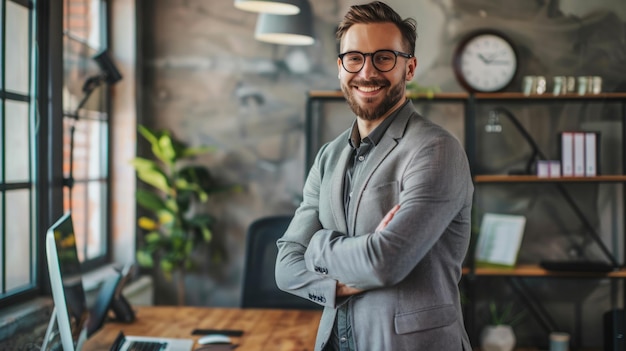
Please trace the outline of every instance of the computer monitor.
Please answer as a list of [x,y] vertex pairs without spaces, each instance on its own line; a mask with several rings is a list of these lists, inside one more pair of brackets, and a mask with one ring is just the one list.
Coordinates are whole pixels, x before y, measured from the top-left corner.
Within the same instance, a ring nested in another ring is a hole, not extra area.
[[[81,351],[86,339],[101,327],[107,317],[109,309],[114,313],[116,321],[130,322],[134,321],[134,314],[128,302],[122,297],[121,288],[125,280],[121,273],[127,278],[130,266],[125,267],[124,271],[115,273],[103,283],[93,309],[88,309],[85,293],[82,282],[80,266],[76,246],[74,230],[70,213],[68,212],[49,228],[46,234],[46,244],[47,262],[53,299],[55,306],[42,344],[41,351],[47,351],[55,325],[58,325],[58,330],[63,351]],[[114,344],[115,350],[137,350],[140,345],[156,347],[164,351],[190,351],[194,343],[193,339],[132,336],[126,336],[120,333],[121,337],[119,341]]]
[[70,213],[68,212],[49,228],[46,234],[46,244],[47,262],[54,305],[54,309],[42,349],[47,345],[55,320],[57,321],[63,351],[79,351],[87,338],[87,325],[89,313],[82,281],[73,225]]

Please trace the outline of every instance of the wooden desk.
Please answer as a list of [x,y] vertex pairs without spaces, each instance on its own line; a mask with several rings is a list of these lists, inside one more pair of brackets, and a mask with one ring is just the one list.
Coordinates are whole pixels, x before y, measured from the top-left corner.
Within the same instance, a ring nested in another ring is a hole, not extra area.
[[[198,307],[154,306],[154,307],[136,307],[136,320],[131,324],[107,322],[99,331],[88,340],[83,349],[91,351],[108,351],[120,330],[127,335],[156,336],[180,338],[191,338],[197,341],[200,336],[191,335],[192,330],[196,328],[215,329],[236,329],[245,331],[242,337],[233,337],[233,341],[240,346],[234,351],[296,351],[313,350],[321,311],[279,310],[267,309],[210,308]],[[199,347],[197,343],[193,347]]]

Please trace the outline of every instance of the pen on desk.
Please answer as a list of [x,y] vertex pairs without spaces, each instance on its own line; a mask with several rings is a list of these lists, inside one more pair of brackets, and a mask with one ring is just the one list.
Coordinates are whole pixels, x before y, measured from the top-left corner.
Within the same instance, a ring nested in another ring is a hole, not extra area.
[[244,335],[242,330],[220,329],[195,329],[192,331],[192,335],[200,335],[217,334],[221,334],[229,336],[234,336],[236,337]]

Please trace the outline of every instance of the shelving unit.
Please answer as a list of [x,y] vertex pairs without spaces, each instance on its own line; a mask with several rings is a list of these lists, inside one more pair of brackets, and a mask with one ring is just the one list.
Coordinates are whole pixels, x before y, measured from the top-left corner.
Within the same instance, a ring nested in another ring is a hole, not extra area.
[[482,183],[551,183],[558,182],[573,183],[577,182],[581,183],[590,182],[588,183],[599,182],[626,182],[626,176],[622,175],[602,175],[591,177],[563,177],[545,178],[529,175],[478,175],[473,177],[475,184]]
[[[574,216],[598,243],[597,232],[584,213],[577,205],[575,197],[570,194],[568,189],[583,186],[599,186],[599,184],[622,184],[618,193],[621,203],[622,212],[615,216],[621,216],[621,232],[617,234],[621,242],[623,255],[626,255],[626,240],[624,231],[626,211],[626,151],[622,150],[626,147],[626,93],[604,93],[593,95],[563,94],[525,95],[521,93],[472,94],[462,93],[412,94],[406,93],[416,106],[424,103],[447,104],[461,104],[463,108],[464,132],[464,142],[475,185],[475,196],[481,194],[483,186],[499,186],[506,191],[507,187],[530,186],[547,186],[556,188],[573,210]],[[619,105],[619,115],[614,119],[622,125],[619,133],[622,149],[615,152],[621,156],[621,169],[613,174],[601,174],[593,177],[575,177],[541,178],[534,175],[521,175],[493,174],[480,169],[480,160],[485,164],[485,159],[479,159],[479,152],[486,152],[477,148],[478,125],[477,114],[487,106],[502,105],[520,108],[536,105],[546,105],[550,108],[566,104],[596,104],[605,102]],[[525,279],[609,279],[611,283],[611,302],[622,300],[622,306],[626,306],[626,271],[623,258],[613,257],[609,260],[615,266],[615,270],[607,273],[591,272],[563,272],[549,271],[536,264],[519,264],[512,269],[475,267],[470,256],[467,265],[463,270],[464,280],[470,288],[470,300],[474,299],[472,292],[479,279],[505,279],[516,293],[528,304],[528,308],[546,330],[555,330],[556,326],[544,308],[533,297],[525,283]],[[307,135],[306,168],[310,167],[312,159],[324,140],[319,140],[321,105],[328,101],[343,101],[344,97],[340,91],[311,91],[308,96],[306,121]],[[473,341],[477,340],[476,316],[472,306],[466,306],[466,325]],[[615,255],[604,248],[604,255]],[[576,339],[573,335],[573,346],[577,348]],[[622,282],[621,288],[616,283]]]
[[595,278],[599,279],[606,278],[626,278],[626,269],[622,268],[618,270],[606,273],[594,272],[564,272],[550,271],[543,268],[538,265],[518,265],[512,269],[498,268],[476,268],[472,269],[466,266],[463,270],[463,275],[473,274],[477,276],[499,276],[522,277],[561,277],[584,278]]

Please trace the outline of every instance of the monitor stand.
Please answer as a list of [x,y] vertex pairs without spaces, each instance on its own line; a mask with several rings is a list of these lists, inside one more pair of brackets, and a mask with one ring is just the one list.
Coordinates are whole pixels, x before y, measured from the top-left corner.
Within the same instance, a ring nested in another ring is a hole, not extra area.
[[48,344],[53,334],[53,330],[55,329],[57,322],[56,314],[57,310],[56,306],[54,306],[50,318],[43,341],[40,351],[47,351],[48,349]]

